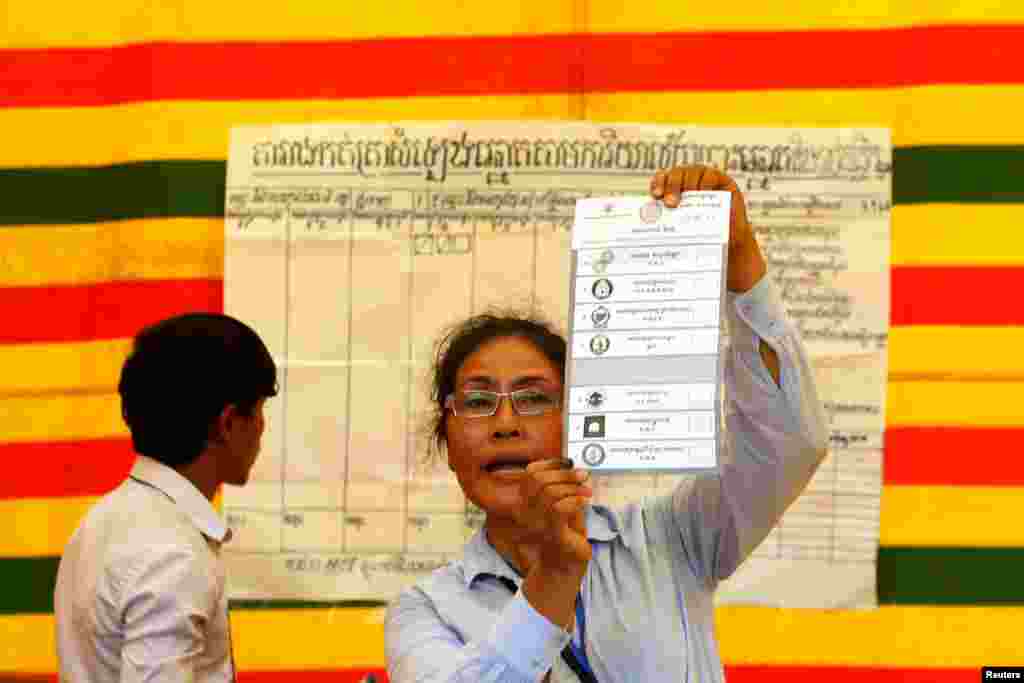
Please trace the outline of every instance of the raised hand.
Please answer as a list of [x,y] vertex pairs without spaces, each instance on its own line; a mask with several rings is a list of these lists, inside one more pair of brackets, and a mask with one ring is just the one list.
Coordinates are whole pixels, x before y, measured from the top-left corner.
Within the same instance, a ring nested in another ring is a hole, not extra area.
[[731,205],[727,287],[733,292],[744,292],[754,286],[766,273],[766,266],[747,215],[744,198],[735,181],[729,176],[713,167],[694,165],[674,167],[670,169],[657,171],[650,181],[650,193],[652,197],[663,200],[666,206],[674,208],[679,204],[682,192],[700,190],[731,191]]

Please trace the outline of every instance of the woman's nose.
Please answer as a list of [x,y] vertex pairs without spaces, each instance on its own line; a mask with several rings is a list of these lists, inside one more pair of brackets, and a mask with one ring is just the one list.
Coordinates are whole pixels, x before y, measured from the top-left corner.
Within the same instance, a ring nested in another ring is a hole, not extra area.
[[499,397],[499,402],[496,412],[491,418],[494,422],[494,436],[500,438],[505,438],[509,436],[518,436],[520,433],[520,423],[519,416],[515,411],[511,397],[507,396]]

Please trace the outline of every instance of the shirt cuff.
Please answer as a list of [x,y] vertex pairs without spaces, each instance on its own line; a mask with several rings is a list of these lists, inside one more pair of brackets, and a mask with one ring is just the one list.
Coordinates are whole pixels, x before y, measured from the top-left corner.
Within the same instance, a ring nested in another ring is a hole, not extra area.
[[766,274],[749,290],[740,294],[727,292],[726,300],[731,344],[738,350],[751,351],[758,350],[760,339],[765,340],[772,348],[777,348],[777,341],[788,332],[788,326],[781,300],[773,282]]
[[571,635],[551,622],[533,608],[523,595],[520,593],[507,603],[500,618],[491,632],[491,646],[506,657],[510,666],[528,679],[539,680],[540,676],[550,669],[555,659],[569,642]]

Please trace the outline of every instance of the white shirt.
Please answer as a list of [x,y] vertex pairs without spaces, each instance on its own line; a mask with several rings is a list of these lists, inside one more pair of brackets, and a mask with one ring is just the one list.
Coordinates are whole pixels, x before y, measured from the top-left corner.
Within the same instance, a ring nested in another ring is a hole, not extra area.
[[233,671],[227,610],[226,575],[220,557],[220,545],[228,539],[228,529],[208,500],[192,484],[173,469],[147,457],[139,455],[128,479],[93,506],[72,536],[61,559],[55,588],[55,612],[60,681],[79,683],[118,682],[124,683],[233,681]]
[[[726,312],[731,338],[724,369],[728,427],[721,466],[717,472],[684,477],[674,491],[612,509],[595,504],[588,507],[585,525],[594,550],[580,589],[585,620],[585,653],[600,683],[684,681],[688,683],[723,683],[724,674],[715,634],[714,593],[720,581],[731,575],[763,540],[807,484],[826,453],[827,431],[809,360],[795,328],[787,320],[773,283],[766,277],[744,295],[728,294]],[[540,681],[549,670],[552,683],[578,681],[559,655],[571,638],[579,643],[580,631],[566,632],[535,610],[520,592],[512,593],[502,579],[520,586],[523,580],[492,546],[481,529],[466,546],[463,557],[425,577],[399,595],[390,605],[385,622],[385,646],[391,683],[455,683],[459,682],[526,683]],[[762,339],[778,353],[780,384],[775,384],[758,351]]]

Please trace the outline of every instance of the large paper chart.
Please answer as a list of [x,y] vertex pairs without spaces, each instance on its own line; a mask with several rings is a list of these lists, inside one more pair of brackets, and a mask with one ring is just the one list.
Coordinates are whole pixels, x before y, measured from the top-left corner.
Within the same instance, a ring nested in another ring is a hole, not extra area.
[[[235,537],[225,548],[235,599],[387,600],[415,579],[454,558],[482,522],[443,463],[425,462],[429,364],[433,344],[443,328],[492,305],[539,308],[564,331],[568,329],[570,230],[576,199],[644,194],[655,169],[688,162],[715,165],[736,177],[788,313],[801,329],[817,368],[819,388],[831,420],[833,449],[809,486],[777,528],[719,593],[719,601],[814,607],[874,605],[887,355],[891,150],[887,131],[874,129],[745,129],[621,124],[489,122],[245,127],[232,130],[226,196],[225,309],[256,327],[279,362],[281,393],[268,404],[268,426],[250,484],[224,492],[224,508]],[[683,474],[596,474],[596,501],[614,506],[671,491]],[[692,306],[633,305],[609,310],[613,324],[633,325],[654,315],[699,329],[721,314],[711,302]],[[653,401],[714,402],[705,387],[680,384]],[[636,396],[607,394],[606,401],[630,402]]]

